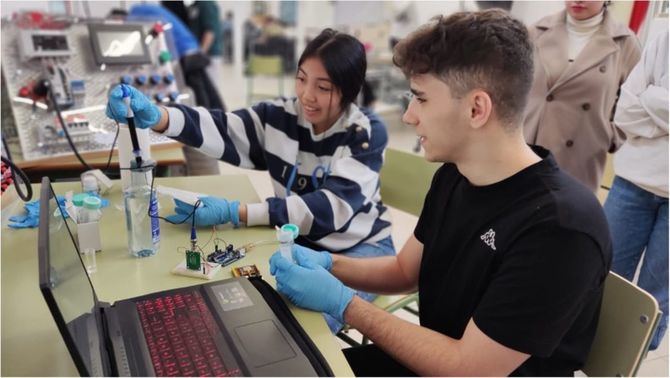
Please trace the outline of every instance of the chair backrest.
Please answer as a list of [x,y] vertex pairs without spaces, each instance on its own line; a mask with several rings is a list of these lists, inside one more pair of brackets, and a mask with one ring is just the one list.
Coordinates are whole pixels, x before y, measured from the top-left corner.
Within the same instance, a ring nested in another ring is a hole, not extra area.
[[647,352],[652,336],[656,329],[660,320],[660,313],[658,304],[654,297],[613,272],[609,272],[605,283],[603,299],[600,313],[598,326],[592,347],[582,372],[590,376],[634,376]]
[[423,206],[424,200],[430,186],[434,173],[441,164],[428,162],[421,156],[388,148],[385,152],[385,160],[380,174],[381,186],[381,194],[383,203],[417,216],[420,215]]
[[261,55],[251,54],[249,58],[247,70],[248,74],[252,76],[264,75],[273,76],[280,76],[283,74],[282,59],[280,55]]

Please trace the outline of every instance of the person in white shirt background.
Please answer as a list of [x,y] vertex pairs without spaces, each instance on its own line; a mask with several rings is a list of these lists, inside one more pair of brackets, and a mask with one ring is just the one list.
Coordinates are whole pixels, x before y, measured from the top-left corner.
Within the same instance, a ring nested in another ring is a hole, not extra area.
[[610,227],[613,241],[613,255],[612,270],[632,281],[640,260],[642,264],[637,284],[656,298],[663,313],[662,319],[650,345],[651,351],[658,347],[666,331],[668,320],[668,111],[668,30],[648,42],[642,57],[622,87],[614,120],[616,126],[626,134],[627,140],[614,156],[615,179],[604,206]]

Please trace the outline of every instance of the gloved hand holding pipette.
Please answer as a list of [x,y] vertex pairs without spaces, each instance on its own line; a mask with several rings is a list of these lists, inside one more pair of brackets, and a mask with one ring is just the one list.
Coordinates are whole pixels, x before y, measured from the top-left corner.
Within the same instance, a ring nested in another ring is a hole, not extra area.
[[136,127],[142,129],[150,128],[159,122],[161,118],[161,113],[159,108],[148,99],[145,95],[135,88],[131,86],[122,84],[115,87],[110,91],[106,112],[107,117],[115,120],[120,123],[126,124],[128,116],[128,105],[124,99],[124,86],[125,88],[125,97],[130,97],[130,109],[132,110]]

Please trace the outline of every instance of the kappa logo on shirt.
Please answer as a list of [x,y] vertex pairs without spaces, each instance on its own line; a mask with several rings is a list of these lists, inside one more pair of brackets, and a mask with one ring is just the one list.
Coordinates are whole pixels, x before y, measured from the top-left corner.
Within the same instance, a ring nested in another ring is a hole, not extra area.
[[488,246],[493,250],[495,251],[496,250],[495,243],[495,232],[493,229],[489,229],[488,231],[480,236],[480,239]]

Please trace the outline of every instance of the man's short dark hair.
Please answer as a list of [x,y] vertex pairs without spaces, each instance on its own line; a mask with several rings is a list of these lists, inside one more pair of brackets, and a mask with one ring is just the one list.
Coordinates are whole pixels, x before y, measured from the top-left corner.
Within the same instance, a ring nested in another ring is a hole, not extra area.
[[517,123],[521,120],[533,79],[533,61],[532,48],[526,27],[503,11],[497,8],[478,12],[459,12],[447,17],[437,17],[398,43],[394,50],[393,62],[408,76],[430,73],[440,78],[448,85],[455,96],[459,97],[474,89],[481,89],[487,92],[492,100],[495,113],[502,122],[512,124]]

